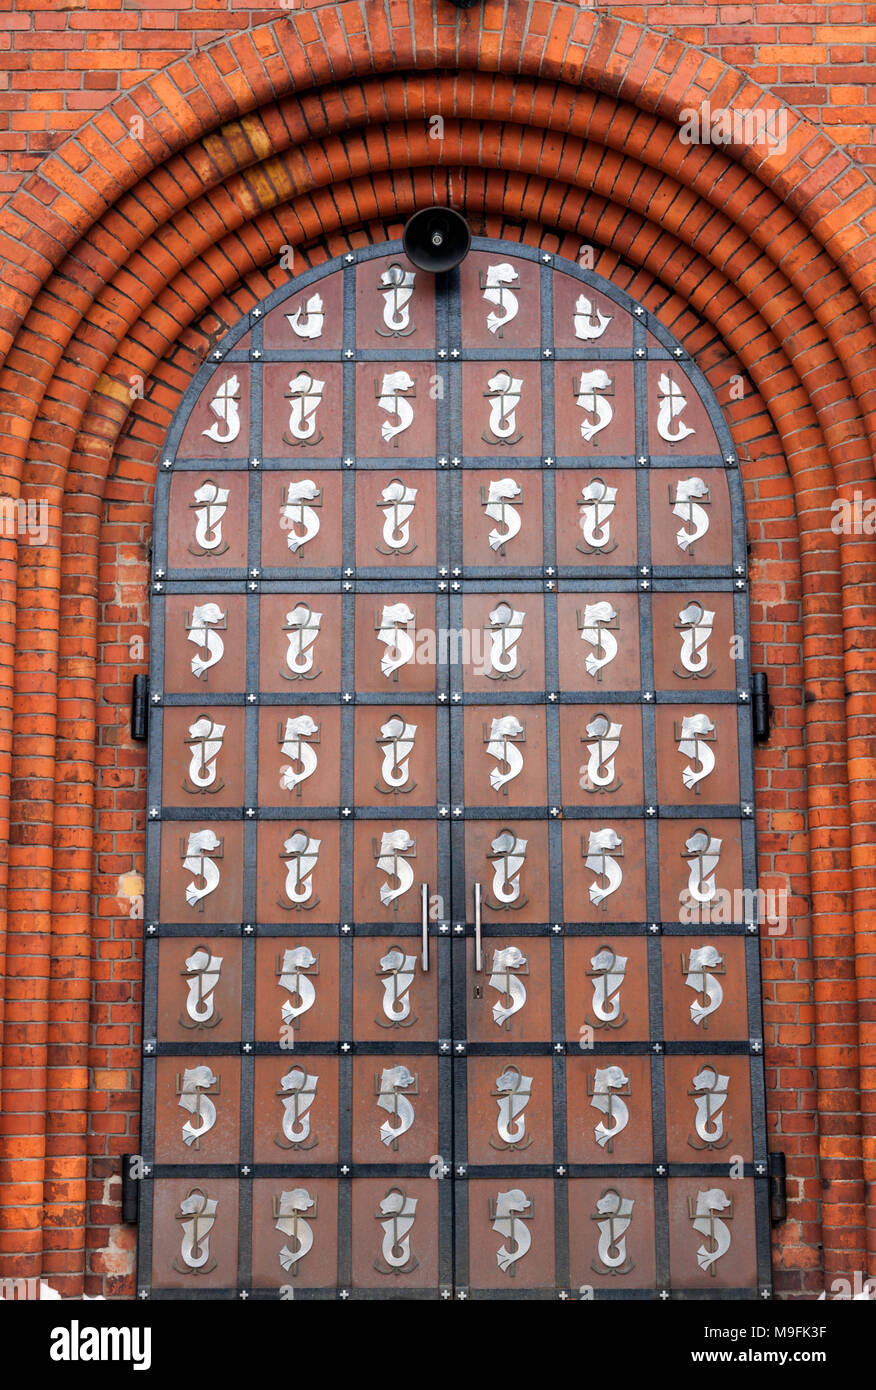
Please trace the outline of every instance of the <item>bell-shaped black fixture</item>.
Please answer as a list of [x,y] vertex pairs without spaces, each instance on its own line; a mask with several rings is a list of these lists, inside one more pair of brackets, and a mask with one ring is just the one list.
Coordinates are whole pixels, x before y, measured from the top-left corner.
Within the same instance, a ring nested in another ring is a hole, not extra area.
[[404,250],[408,258],[417,269],[434,274],[448,271],[460,264],[470,250],[471,236],[466,220],[456,211],[448,207],[432,206],[420,210],[413,215],[406,224],[403,235]]

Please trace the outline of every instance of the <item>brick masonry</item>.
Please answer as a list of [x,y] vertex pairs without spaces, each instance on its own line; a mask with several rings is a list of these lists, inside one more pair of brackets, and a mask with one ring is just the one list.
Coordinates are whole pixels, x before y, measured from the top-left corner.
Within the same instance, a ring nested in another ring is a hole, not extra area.
[[[770,670],[775,727],[756,757],[761,886],[787,886],[792,914],[787,935],[763,938],[770,1131],[789,1162],[789,1221],[775,1231],[775,1287],[783,1297],[813,1296],[834,1278],[876,1269],[873,1187],[876,855],[874,851],[873,542],[832,533],[830,504],[836,497],[873,496],[875,256],[872,17],[862,5],[715,6],[488,3],[460,15],[445,1],[372,0],[272,11],[240,5],[33,0],[4,13],[0,240],[0,422],[5,494],[49,502],[47,543],[0,535],[0,815],[3,990],[0,1150],[0,1274],[43,1275],[66,1294],[132,1295],[134,1230],[120,1225],[120,1154],[136,1150],[145,759],[128,730],[131,676],[146,668],[152,488],[162,439],[182,392],[219,335],[289,275],[280,258],[293,245],[299,270],[353,246],[397,235],[416,204],[453,201],[481,234],[518,239],[576,259],[583,243],[594,247],[594,269],[629,290],[681,340],[711,381],[733,430],[745,482],[751,554],[754,668]],[[708,99],[712,106],[787,110],[788,151],[680,144],[682,111]],[[445,118],[440,151],[427,133],[430,114]]]

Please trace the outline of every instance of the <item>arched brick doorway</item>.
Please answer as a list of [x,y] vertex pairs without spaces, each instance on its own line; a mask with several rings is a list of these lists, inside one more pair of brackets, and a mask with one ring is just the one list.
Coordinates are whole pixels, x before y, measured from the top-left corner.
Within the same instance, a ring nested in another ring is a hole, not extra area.
[[[779,164],[755,149],[693,151],[678,144],[675,122],[707,90],[714,104],[752,106],[761,98],[755,86],[714,60],[635,26],[561,5],[537,10],[525,34],[497,24],[495,71],[481,72],[480,31],[398,11],[392,75],[376,78],[353,6],[336,11],[349,38],[339,65],[335,15],[292,17],[212,47],[202,60],[175,64],[51,155],[8,214],[9,233],[26,240],[27,256],[16,246],[6,283],[20,287],[4,340],[9,488],[51,502],[49,542],[8,556],[3,604],[9,633],[4,719],[11,792],[4,1084],[33,1118],[7,1139],[14,1213],[3,1243],[21,1272],[57,1272],[75,1289],[85,1268],[86,1134],[102,1101],[100,1088],[88,1088],[87,1064],[121,1085],[112,1035],[93,1032],[85,1001],[113,968],[102,962],[98,925],[128,910],[115,856],[101,874],[106,817],[120,814],[134,834],[141,796],[114,789],[115,772],[95,772],[99,694],[108,687],[96,651],[101,527],[120,523],[103,507],[143,506],[123,538],[103,530],[104,544],[142,544],[155,451],[181,389],[223,322],[231,322],[287,274],[280,266],[283,245],[307,246],[317,258],[346,249],[342,227],[358,240],[382,240],[417,203],[453,201],[482,229],[577,257],[582,239],[595,246],[597,270],[620,272],[700,360],[726,405],[751,493],[754,632],[783,667],[788,748],[806,722],[805,771],[792,753],[759,763],[776,799],[766,869],[789,881],[800,940],[766,943],[775,962],[775,1061],[796,1074],[818,1067],[815,1107],[806,1085],[773,1121],[796,1160],[800,1230],[786,1231],[791,1289],[807,1286],[795,1269],[816,1266],[821,1232],[828,1272],[866,1265],[867,1227],[857,1057],[870,1076],[872,981],[867,962],[872,867],[866,778],[873,770],[867,720],[866,659],[857,623],[871,584],[864,538],[830,531],[830,502],[871,488],[871,389],[861,365],[870,342],[872,235],[856,175],[826,138],[792,113],[788,154]],[[103,610],[128,636],[144,629],[135,603]],[[420,112],[445,112],[445,144],[439,153]],[[749,375],[742,402],[726,401],[732,377]],[[129,116],[143,116],[144,139],[132,138]],[[472,118],[473,103],[494,113],[495,124]]]

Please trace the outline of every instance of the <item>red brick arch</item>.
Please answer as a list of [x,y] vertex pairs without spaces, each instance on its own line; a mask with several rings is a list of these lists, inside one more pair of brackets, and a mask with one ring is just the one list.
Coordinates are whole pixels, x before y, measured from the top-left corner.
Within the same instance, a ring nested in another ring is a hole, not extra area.
[[[754,624],[777,662],[786,592],[802,584],[802,675],[788,674],[779,719],[786,773],[806,722],[805,762],[783,792],[771,749],[759,758],[761,862],[788,879],[800,898],[800,935],[769,952],[776,1094],[806,1087],[790,1073],[817,1066],[818,1133],[797,1149],[796,1263],[812,1265],[823,1233],[825,1271],[845,1275],[876,1260],[872,1139],[862,1138],[860,1084],[874,1090],[874,907],[872,673],[873,564],[864,538],[832,534],[830,502],[873,489],[876,383],[865,364],[876,343],[875,234],[864,177],[827,138],[789,110],[788,154],[682,146],[677,127],[686,107],[774,107],[740,72],[666,36],[567,4],[534,4],[525,20],[495,2],[461,14],[438,0],[437,19],[412,2],[384,6],[349,3],[289,17],[225,40],[171,66],[105,109],[42,163],[0,218],[2,273],[0,419],[9,495],[50,499],[52,527],[47,546],[0,541],[0,788],[9,836],[4,934],[7,969],[2,1074],[7,1112],[0,1245],[11,1272],[57,1274],[72,1293],[82,1288],[85,1260],[86,1162],[100,1087],[122,1089],[108,1060],[113,1030],[94,1042],[89,1004],[115,998],[92,942],[112,908],[112,881],[139,843],[106,810],[100,721],[128,692],[112,683],[126,661],[98,647],[102,567],[123,514],[148,524],[148,492],[163,431],[210,338],[288,276],[277,264],[283,246],[308,247],[311,260],[392,229],[418,204],[451,201],[488,235],[514,224],[528,240],[573,256],[583,240],[598,248],[598,270],[634,276],[635,291],[683,341],[721,391],[735,357],[755,388],[730,412],[751,503]],[[768,461],[760,439],[779,440],[788,471]],[[815,1014],[808,1013],[806,962],[811,927]],[[141,816],[145,798],[134,789],[114,805]],[[147,381],[147,399],[132,407],[131,378]],[[806,691],[805,714],[791,702],[796,680]],[[443,139],[429,138],[430,116],[443,117]],[[123,568],[111,571],[124,609]]]

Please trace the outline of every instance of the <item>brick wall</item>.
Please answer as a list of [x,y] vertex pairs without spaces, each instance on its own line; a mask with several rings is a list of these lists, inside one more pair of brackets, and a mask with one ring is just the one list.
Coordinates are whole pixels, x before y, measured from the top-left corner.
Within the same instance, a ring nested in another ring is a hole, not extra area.
[[[177,58],[232,33],[275,19],[278,13],[322,6],[327,0],[301,0],[273,7],[233,0],[59,0],[4,0],[0,25],[0,194],[9,195],[21,178],[91,114]],[[592,9],[643,24],[720,58],[820,125],[865,169],[876,165],[876,18],[872,6],[846,3],[701,5],[597,0]]]
[[[131,1294],[133,1233],[120,1225],[119,1154],[136,1149],[145,765],[127,727],[131,676],[146,667],[152,489],[161,441],[180,396],[217,337],[289,274],[278,265],[282,245],[295,245],[307,263],[367,240],[395,236],[415,203],[449,200],[464,208],[477,232],[525,240],[574,257],[583,240],[596,247],[595,269],[627,288],[674,332],[706,373],[729,417],[742,465],[751,545],[753,666],[769,669],[775,716],[770,744],[756,753],[761,884],[791,891],[789,933],[763,939],[770,1128],[789,1161],[789,1221],[775,1233],[777,1290],[812,1297],[827,1277],[866,1268],[876,1233],[863,1182],[872,1158],[872,1093],[857,1088],[872,1077],[873,748],[869,638],[843,630],[872,623],[872,558],[830,533],[830,501],[840,492],[872,488],[873,389],[865,359],[873,347],[873,112],[863,112],[875,41],[861,6],[486,6],[461,15],[442,3],[436,30],[426,7],[375,3],[314,6],[309,14],[208,5],[80,3],[7,9],[0,39],[8,68],[0,246],[4,262],[0,300],[0,435],[9,494],[49,498],[51,526],[46,546],[0,540],[0,794],[5,795],[10,862],[0,864],[8,909],[0,1161],[0,1272],[42,1273],[67,1292]],[[766,91],[791,109],[790,152],[782,162],[678,145],[678,113],[687,105],[753,102]],[[436,161],[422,115],[445,113],[449,151]],[[372,75],[393,45],[402,77]],[[448,85],[440,73],[483,68]],[[740,90],[728,62],[757,84]]]

